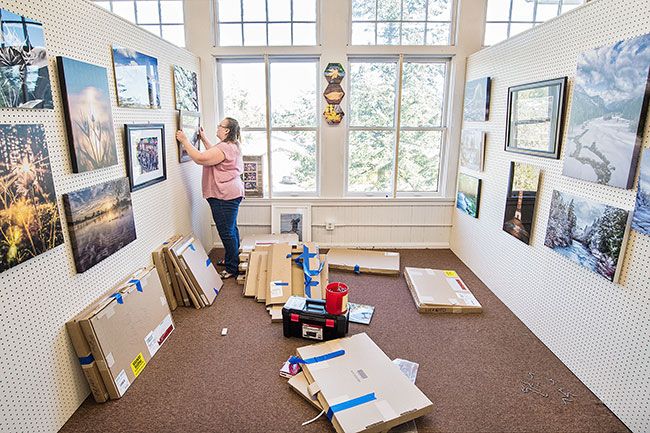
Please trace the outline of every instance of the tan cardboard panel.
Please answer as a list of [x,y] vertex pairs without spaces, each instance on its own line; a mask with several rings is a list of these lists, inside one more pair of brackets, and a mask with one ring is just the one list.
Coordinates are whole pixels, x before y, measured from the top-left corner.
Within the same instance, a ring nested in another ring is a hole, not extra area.
[[320,390],[317,395],[320,404],[326,410],[333,406],[366,396],[367,402],[335,412],[331,422],[338,433],[365,432],[381,432],[433,411],[433,404],[400,370],[386,355],[364,332],[350,337],[298,348],[297,353],[303,360],[325,355],[344,349],[345,354],[323,361],[303,365],[303,371],[309,384],[316,383]]
[[182,235],[175,235],[163,244],[163,253],[166,263],[168,272],[169,272],[174,292],[178,305],[189,306],[191,305],[189,298],[183,287],[173,262],[175,259],[171,250],[172,247],[182,240]]
[[206,306],[212,305],[220,290],[223,285],[222,281],[216,270],[200,242],[192,236],[180,255],[186,266],[185,270],[192,281],[200,296]]
[[73,345],[75,352],[81,363],[82,371],[88,382],[93,397],[97,403],[103,403],[109,399],[109,395],[101,377],[97,364],[92,355],[90,347],[84,335],[77,318],[65,324]]
[[320,254],[320,259],[323,266],[321,272],[321,299],[325,299],[326,295],[326,288],[329,283],[329,264],[327,259],[327,255]]
[[163,245],[160,245],[157,249],[152,252],[152,259],[160,277],[164,292],[171,310],[174,311],[177,307],[177,301],[174,292],[171,279],[163,253]]
[[252,251],[249,261],[249,265],[247,269],[246,278],[244,288],[243,296],[248,297],[254,297],[257,292],[257,281],[260,270],[261,262],[261,257],[263,253],[258,251]]
[[291,246],[287,243],[277,243],[272,246],[268,261],[269,262],[267,274],[268,282],[265,299],[266,305],[283,305],[291,295]]
[[276,235],[272,234],[257,234],[244,236],[240,243],[240,252],[249,252],[262,245],[271,245],[277,243],[288,243],[292,245],[297,245],[299,241],[298,235],[294,233],[289,233],[285,234]]
[[292,295],[295,296],[304,297],[304,275],[303,268],[294,262],[292,262]]
[[187,294],[193,306],[198,309],[205,306],[205,302],[201,298],[198,289],[188,275],[188,271],[179,257],[182,252],[187,245],[192,236],[187,236],[170,248],[170,255],[180,284]]
[[424,268],[416,268],[406,267],[404,273],[406,281],[419,312],[426,313],[480,313],[483,308],[454,270],[436,270]]
[[272,305],[269,310],[269,313],[271,317],[271,322],[274,323],[281,322],[283,321],[282,312],[282,308],[284,308],[280,305]]
[[399,275],[400,271],[400,260],[399,253],[367,250],[341,249],[333,248],[328,251],[327,258],[330,268],[353,271],[357,270],[362,273],[371,273],[382,274]]
[[260,265],[256,287],[257,289],[256,298],[258,302],[265,302],[266,292],[266,288],[268,284],[268,271],[269,255],[269,251],[260,251]]
[[322,410],[322,407],[318,401],[318,399],[309,395],[308,390],[308,383],[306,378],[303,372],[301,372],[290,378],[289,378],[288,382],[289,386],[311,404],[320,411]]

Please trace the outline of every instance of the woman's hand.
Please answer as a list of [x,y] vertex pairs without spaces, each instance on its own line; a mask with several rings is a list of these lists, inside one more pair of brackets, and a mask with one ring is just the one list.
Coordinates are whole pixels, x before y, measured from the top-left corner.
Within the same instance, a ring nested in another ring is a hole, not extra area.
[[183,143],[187,141],[187,137],[185,133],[181,130],[178,130],[176,133],[176,138],[179,142]]
[[199,129],[199,137],[201,141],[201,142],[205,143],[207,139],[206,135],[205,134],[204,128],[201,126]]

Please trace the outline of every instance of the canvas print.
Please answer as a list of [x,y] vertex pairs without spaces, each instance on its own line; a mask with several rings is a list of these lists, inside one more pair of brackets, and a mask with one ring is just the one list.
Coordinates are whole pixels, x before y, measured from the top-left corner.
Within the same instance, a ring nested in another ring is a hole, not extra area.
[[117,47],[113,47],[113,59],[118,101],[119,107],[142,108],[160,108],[160,89],[157,59],[129,48]]
[[56,197],[43,124],[10,125],[0,125],[0,272],[18,265],[63,243],[64,240]]
[[122,178],[63,195],[63,199],[76,269],[77,273],[82,273],[121,249],[136,239],[136,233],[129,184],[127,178]]
[[467,121],[487,121],[489,117],[490,89],[491,83],[490,77],[483,77],[466,83],[464,97],[464,106],[463,119]]
[[199,110],[197,73],[189,70],[175,64],[173,72],[176,102],[176,109],[180,110],[198,112]]
[[117,165],[117,155],[106,69],[102,67],[64,57],[57,57],[59,75],[62,91],[65,118],[67,123],[67,132],[73,172],[79,173]]
[[325,110],[323,114],[326,121],[329,125],[335,125],[340,124],[345,114],[339,105],[327,104]]
[[311,241],[311,223],[310,206],[280,206],[272,205],[272,234],[297,233],[300,242],[307,242]]
[[624,244],[626,237],[629,212],[622,209],[606,205],[558,191],[553,192],[545,240],[545,245],[571,260],[611,281],[616,281],[620,267]]
[[557,159],[559,158],[562,132],[565,92],[567,77],[511,87],[508,93],[508,120],[506,126],[506,141],[505,150],[507,151]]
[[518,162],[511,162],[509,182],[504,219],[503,230],[526,244],[530,244],[530,239],[540,175],[540,169],[531,165]]
[[338,84],[329,84],[326,88],[323,94],[328,104],[336,105],[340,104],[345,94],[343,88]]
[[462,211],[475,218],[478,218],[480,199],[481,179],[461,173],[458,175],[458,189],[457,194],[456,207]]
[[482,171],[483,167],[485,142],[485,134],[482,130],[462,130],[460,148],[460,166],[475,171]]
[[[198,149],[200,149],[200,114],[196,112],[180,111],[179,114],[179,129],[183,131],[192,145]],[[185,150],[181,143],[178,143],[179,155],[179,163],[187,162],[192,160],[188,153]]]
[[345,76],[345,71],[341,63],[328,63],[324,72],[324,75],[328,83],[333,84],[340,84],[342,80]]
[[52,109],[53,105],[47,55],[43,28],[42,24],[23,16],[15,14],[4,9],[0,9],[0,108]]
[[244,169],[242,176],[244,182],[245,192],[245,196],[248,198],[260,198],[264,196],[263,181],[263,157],[260,155],[243,155]]
[[639,179],[635,207],[632,222],[632,228],[636,231],[643,234],[650,235],[650,152],[646,149],[643,153],[641,160]]
[[125,125],[126,139],[126,162],[131,191],[135,191],[154,184],[164,181],[166,177],[165,138],[164,124],[143,124],[141,125]]
[[584,53],[579,57],[574,87],[563,171],[564,175],[597,183],[623,188],[632,188],[650,95],[648,88],[650,61],[650,33],[628,40],[620,41],[613,45],[598,48]]
[[349,316],[349,322],[363,324],[369,325],[374,313],[375,307],[369,305],[357,304],[349,302],[348,304]]

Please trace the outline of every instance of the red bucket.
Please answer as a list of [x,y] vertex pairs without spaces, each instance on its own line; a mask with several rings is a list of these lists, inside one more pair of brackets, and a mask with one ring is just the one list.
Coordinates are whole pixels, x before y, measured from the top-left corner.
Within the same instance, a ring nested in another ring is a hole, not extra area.
[[326,286],[326,310],[329,314],[336,315],[346,314],[348,304],[348,288],[346,284],[339,282],[332,282]]

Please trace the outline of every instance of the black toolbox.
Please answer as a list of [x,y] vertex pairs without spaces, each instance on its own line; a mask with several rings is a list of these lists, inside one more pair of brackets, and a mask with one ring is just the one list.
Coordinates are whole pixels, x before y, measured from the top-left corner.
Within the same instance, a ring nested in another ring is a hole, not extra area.
[[325,300],[319,300],[293,296],[287,300],[282,310],[284,337],[300,337],[314,340],[325,341],[345,337],[348,331],[349,308],[344,315],[333,315],[326,312],[325,307]]

